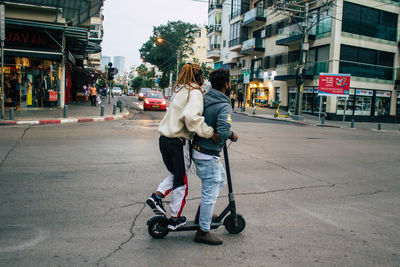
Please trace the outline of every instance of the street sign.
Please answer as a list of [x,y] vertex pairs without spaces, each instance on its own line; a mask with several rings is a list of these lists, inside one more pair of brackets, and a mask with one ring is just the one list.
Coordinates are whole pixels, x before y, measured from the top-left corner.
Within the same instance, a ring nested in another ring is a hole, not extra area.
[[243,82],[245,84],[249,84],[250,82],[250,71],[244,71]]
[[3,4],[1,5],[0,6],[0,41],[5,41],[6,37],[5,39],[5,8]]
[[323,96],[343,96],[345,97],[349,95],[350,87],[350,79],[351,75],[349,74],[333,74],[321,73],[319,76],[319,82],[318,95]]

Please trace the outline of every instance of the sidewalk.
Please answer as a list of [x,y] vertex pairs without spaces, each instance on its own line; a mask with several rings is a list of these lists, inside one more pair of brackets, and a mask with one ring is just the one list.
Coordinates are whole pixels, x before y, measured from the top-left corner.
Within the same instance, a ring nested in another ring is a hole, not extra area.
[[[233,113],[244,114],[248,116],[252,116],[272,120],[276,120],[285,121],[293,123],[311,126],[325,127],[346,128],[351,128],[351,122],[346,121],[344,124],[342,121],[337,121],[325,120],[324,124],[321,124],[318,120],[318,116],[314,116],[307,114],[302,114],[303,121],[295,120],[291,118],[274,118],[274,116],[276,109],[264,108],[257,107],[253,115],[253,107],[246,107],[246,111],[242,111],[235,106]],[[382,125],[381,126],[381,130],[388,131],[395,131],[400,133],[400,123],[389,123],[367,122],[354,122],[354,129],[363,129],[378,130],[378,124]],[[280,115],[287,114],[286,111],[280,110]]]
[[[67,118],[63,117],[65,111],[61,108],[45,108],[29,110],[14,110],[14,120],[9,120],[9,111],[5,111],[5,118],[0,120],[0,126],[9,125],[16,125],[26,124],[30,125],[43,124],[57,124],[72,123],[95,122],[113,120],[119,120],[127,118],[130,112],[125,108],[121,113],[119,108],[117,107],[115,116],[113,113],[113,105],[116,104],[118,99],[116,97],[111,99],[111,104],[108,104],[108,99],[102,99],[102,103],[94,107],[90,106],[90,102],[81,102],[71,103],[67,105]],[[104,116],[100,116],[101,108],[102,104],[104,107]]]

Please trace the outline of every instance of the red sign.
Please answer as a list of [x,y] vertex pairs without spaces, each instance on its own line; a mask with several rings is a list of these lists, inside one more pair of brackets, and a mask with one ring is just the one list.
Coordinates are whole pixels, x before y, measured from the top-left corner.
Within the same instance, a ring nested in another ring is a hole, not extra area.
[[49,101],[57,101],[58,97],[58,95],[57,91],[49,91]]
[[350,85],[350,77],[352,77],[348,74],[333,74],[321,73],[319,76],[319,90],[318,95],[324,95],[343,96],[347,96],[349,95]]

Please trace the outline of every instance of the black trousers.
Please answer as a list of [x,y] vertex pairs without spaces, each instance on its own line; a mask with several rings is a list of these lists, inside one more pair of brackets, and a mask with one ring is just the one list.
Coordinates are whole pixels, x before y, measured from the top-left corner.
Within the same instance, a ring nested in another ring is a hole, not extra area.
[[[174,138],[169,138],[164,136],[160,136],[159,141],[159,148],[162,155],[163,161],[169,172],[174,175],[173,186],[173,190],[181,186],[185,185],[186,170],[188,169],[188,165],[190,165],[190,145],[185,146],[186,142],[190,142],[186,139]],[[185,151],[186,148],[189,151]]]
[[94,96],[90,96],[91,106],[96,106],[96,103],[97,97],[95,94]]

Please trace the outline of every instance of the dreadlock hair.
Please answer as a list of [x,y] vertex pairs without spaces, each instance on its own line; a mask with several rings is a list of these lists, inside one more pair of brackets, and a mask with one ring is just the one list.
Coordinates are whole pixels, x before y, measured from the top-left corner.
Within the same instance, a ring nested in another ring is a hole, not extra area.
[[203,72],[201,68],[198,64],[188,63],[182,67],[177,80],[174,87],[174,91],[176,92],[180,91],[182,87],[178,89],[176,89],[180,86],[185,86],[189,91],[188,98],[189,100],[190,91],[194,89],[199,90],[203,93],[201,86],[203,81]]

